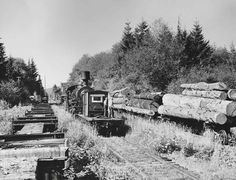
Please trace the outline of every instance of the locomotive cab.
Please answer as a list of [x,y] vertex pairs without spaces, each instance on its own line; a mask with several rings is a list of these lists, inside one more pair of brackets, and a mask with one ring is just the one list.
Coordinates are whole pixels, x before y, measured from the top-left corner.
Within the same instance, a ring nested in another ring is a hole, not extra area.
[[108,95],[108,92],[99,90],[94,90],[96,91],[89,91],[84,93],[82,98],[83,100],[83,115],[88,117],[92,117],[103,116],[106,109],[104,107],[104,102]]

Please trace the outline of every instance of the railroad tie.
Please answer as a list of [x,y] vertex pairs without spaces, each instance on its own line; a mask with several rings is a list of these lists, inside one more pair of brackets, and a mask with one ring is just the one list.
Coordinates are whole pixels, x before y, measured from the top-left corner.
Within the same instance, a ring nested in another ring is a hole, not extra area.
[[17,134],[36,134],[43,133],[44,123],[28,123],[26,124],[25,124],[23,128],[19,131],[18,130]]

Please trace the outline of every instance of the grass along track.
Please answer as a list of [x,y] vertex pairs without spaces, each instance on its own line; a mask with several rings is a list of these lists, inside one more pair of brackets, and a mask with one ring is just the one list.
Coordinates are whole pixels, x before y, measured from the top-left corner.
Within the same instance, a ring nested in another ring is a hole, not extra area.
[[132,143],[123,138],[114,137],[112,138],[103,138],[108,150],[110,150],[114,155],[115,156],[122,161],[127,165],[130,167],[132,167],[134,171],[138,174],[138,179],[174,179],[196,180],[200,179],[200,176],[174,163],[167,159],[160,156],[154,155],[151,153],[149,149],[142,146],[141,145]]
[[[236,179],[236,146],[224,146],[214,138],[214,134],[210,131],[204,132],[203,136],[197,136],[191,133],[191,130],[181,127],[169,122],[145,121],[141,118],[133,116],[127,116],[128,121],[126,122],[130,127],[131,131],[123,138],[117,137],[113,137],[105,138],[97,135],[95,131],[90,127],[84,124],[79,120],[74,118],[61,107],[53,106],[54,110],[58,117],[59,123],[59,129],[66,133],[66,137],[68,138],[72,149],[76,146],[77,148],[73,151],[76,156],[71,158],[76,162],[83,162],[86,158],[89,162],[85,169],[89,169],[97,175],[98,179],[108,180],[119,179],[127,179],[131,180],[144,179],[150,175],[144,172],[137,162],[137,168],[133,162],[126,157],[129,153],[135,158],[134,152],[136,144],[142,149],[137,153],[142,154],[146,153],[157,158],[156,154],[172,159],[171,165],[174,166],[174,162],[200,175],[200,179],[207,180]],[[78,165],[75,163],[70,174],[73,177],[80,173],[85,174],[85,172],[75,167]],[[158,178],[161,179],[176,179],[179,177],[177,176],[170,178]],[[130,147],[134,149],[128,151],[126,156],[126,150]],[[150,168],[151,173],[156,172],[152,168]],[[125,147],[125,144],[130,144],[129,147]],[[154,162],[157,160],[150,160],[150,162]],[[189,179],[192,177],[188,177],[184,179]],[[84,153],[86,157],[82,156]],[[183,168],[179,167],[181,171]]]

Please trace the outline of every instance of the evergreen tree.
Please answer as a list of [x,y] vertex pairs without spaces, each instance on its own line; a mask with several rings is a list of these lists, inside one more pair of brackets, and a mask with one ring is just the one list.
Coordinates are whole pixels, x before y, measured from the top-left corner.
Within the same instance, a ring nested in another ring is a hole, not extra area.
[[0,83],[1,81],[6,79],[6,62],[7,64],[6,58],[4,44],[0,42]]
[[187,31],[182,29],[181,26],[180,21],[178,21],[177,29],[177,33],[175,39],[176,39],[177,47],[179,50],[179,68],[185,67],[185,64],[187,60],[186,49],[185,49],[187,41],[188,34]]
[[187,31],[182,29],[181,26],[180,21],[178,21],[177,30],[176,39],[178,43],[184,46],[186,45],[187,37],[188,36]]
[[234,68],[236,71],[236,50],[234,44],[231,44],[230,49],[230,53],[229,57],[230,55],[229,59],[230,63]]
[[136,46],[139,47],[144,45],[148,45],[147,44],[146,40],[149,38],[150,38],[150,30],[148,25],[146,21],[142,21],[135,29],[134,35],[135,41]]
[[34,91],[36,91],[37,87],[39,86],[37,80],[38,73],[37,70],[36,65],[33,59],[32,59],[28,61],[27,70],[26,74],[25,85],[28,89],[31,95],[33,95]]
[[185,49],[185,52],[187,56],[186,62],[184,64],[187,68],[190,67],[197,65],[204,66],[209,64],[209,60],[213,51],[210,45],[209,46],[209,41],[206,41],[202,33],[202,27],[197,23],[195,23],[194,26],[193,30],[190,33],[187,38]]
[[121,42],[121,47],[124,52],[126,52],[134,47],[135,43],[135,41],[134,36],[132,32],[132,28],[130,27],[130,23],[126,22],[128,23],[125,23],[126,25],[124,29],[123,36]]
[[8,80],[13,79],[11,80],[17,81],[20,77],[23,82],[26,78],[26,75],[28,70],[27,66],[24,61],[24,60],[17,58],[10,57],[7,62],[6,65],[6,75]]
[[29,67],[28,75],[32,80],[36,81],[38,74],[36,65],[33,59],[31,59],[28,63],[28,69]]

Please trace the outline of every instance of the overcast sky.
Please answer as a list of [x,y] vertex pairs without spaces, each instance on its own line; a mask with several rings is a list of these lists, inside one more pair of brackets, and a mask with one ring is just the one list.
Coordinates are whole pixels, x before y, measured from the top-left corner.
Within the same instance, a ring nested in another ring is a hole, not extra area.
[[55,84],[59,85],[67,80],[74,64],[85,54],[93,55],[97,53],[111,49],[112,45],[119,41],[121,38],[125,22],[129,21],[134,26],[138,24],[142,19],[151,24],[155,19],[163,18],[175,31],[179,16],[182,26],[190,31],[195,21],[198,21],[203,28],[203,33],[210,43],[215,45],[229,48],[231,43],[236,43],[236,0],[0,0],[0,41],[4,43],[7,55],[15,57],[20,57],[26,60],[33,57],[40,73],[43,78],[46,77],[47,87],[51,87]]

